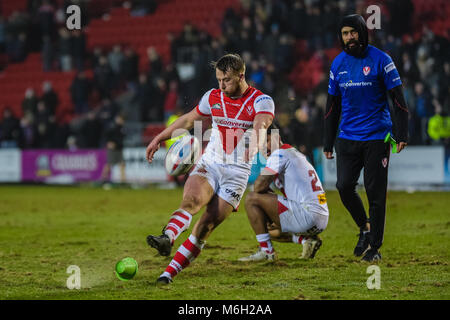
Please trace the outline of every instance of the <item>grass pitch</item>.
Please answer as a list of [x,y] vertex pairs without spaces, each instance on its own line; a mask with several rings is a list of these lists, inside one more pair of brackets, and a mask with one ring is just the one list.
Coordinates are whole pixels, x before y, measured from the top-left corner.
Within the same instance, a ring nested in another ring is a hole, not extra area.
[[[366,285],[368,265],[352,255],[358,231],[351,218],[342,205],[336,192],[327,192],[330,215],[329,225],[322,235],[323,245],[313,260],[300,261],[301,246],[290,243],[273,243],[280,259],[276,262],[240,263],[237,258],[253,253],[257,248],[257,242],[248,221],[243,206],[213,232],[200,256],[176,277],[172,285],[162,289],[154,286],[154,282],[172,258],[161,257],[147,245],[145,239],[148,234],[159,234],[172,211],[177,208],[182,196],[182,189],[164,190],[153,188],[137,190],[117,188],[108,191],[96,188],[29,186],[0,186],[0,299],[146,299],[171,300],[194,299],[247,299],[251,300],[268,299],[450,299],[449,241],[450,237],[449,194],[431,192],[410,194],[399,192],[389,192],[384,244],[381,251],[384,259],[379,264],[381,275],[381,290],[369,290]],[[128,282],[119,281],[114,274],[115,263],[126,256],[134,257],[139,265],[138,275]],[[81,271],[81,289],[69,290],[66,285],[68,276],[67,267],[77,265]],[[172,252],[189,236],[190,230],[179,237]],[[191,228],[201,215],[194,216]]]

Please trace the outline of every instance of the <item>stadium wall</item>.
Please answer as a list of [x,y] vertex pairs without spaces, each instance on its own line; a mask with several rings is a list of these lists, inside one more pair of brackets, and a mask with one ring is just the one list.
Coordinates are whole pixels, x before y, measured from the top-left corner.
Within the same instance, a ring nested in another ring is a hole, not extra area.
[[[102,170],[107,161],[106,150],[36,150],[0,149],[0,183],[29,183],[69,184],[100,181]],[[442,146],[410,146],[399,154],[391,154],[389,168],[389,188],[400,190],[422,190],[443,189],[450,190],[450,149]],[[126,164],[126,183],[161,183],[169,181],[164,166],[165,148],[161,148],[155,155],[153,163],[149,165],[145,159],[145,148],[125,148],[123,153]],[[335,189],[336,177],[336,169],[335,160],[326,160],[318,148],[315,152],[315,160],[314,164],[323,184],[326,189]],[[259,172],[264,166],[264,161],[259,161],[252,170],[251,183],[255,180]],[[112,169],[111,182],[120,182],[120,168],[116,166]],[[358,184],[363,185],[363,171]]]
[[[428,190],[445,189],[449,190],[450,186],[450,173],[449,168],[450,156],[450,152],[442,146],[410,146],[398,154],[391,153],[389,161],[389,169],[388,178],[389,183],[388,188],[390,189],[411,191],[416,190]],[[327,161],[322,152],[316,164],[320,169],[320,174],[322,182],[327,189],[335,189],[336,179],[336,163],[335,159]],[[363,186],[363,170],[357,183]]]

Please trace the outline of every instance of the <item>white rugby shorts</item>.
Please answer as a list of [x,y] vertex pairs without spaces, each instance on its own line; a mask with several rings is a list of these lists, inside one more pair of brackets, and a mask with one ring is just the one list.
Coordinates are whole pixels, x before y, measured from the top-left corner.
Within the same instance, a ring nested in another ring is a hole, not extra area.
[[202,157],[196,165],[190,175],[199,175],[206,178],[214,191],[218,196],[233,206],[234,210],[236,211],[243,195],[246,189],[250,173],[249,169],[230,164],[219,164],[206,161]]
[[326,227],[328,223],[328,214],[321,214],[314,211],[313,207],[305,203],[301,203],[290,200],[282,196],[278,195],[278,211],[282,232],[286,232],[304,235],[307,236],[312,236],[321,233]]

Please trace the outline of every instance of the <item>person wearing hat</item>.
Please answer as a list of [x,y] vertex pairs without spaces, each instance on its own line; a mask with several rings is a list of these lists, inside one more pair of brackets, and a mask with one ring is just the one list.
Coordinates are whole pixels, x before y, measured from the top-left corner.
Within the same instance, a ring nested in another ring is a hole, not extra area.
[[[324,123],[324,154],[327,159],[333,159],[333,146],[336,151],[337,181],[336,185],[342,202],[360,229],[358,242],[354,250],[354,256],[363,256],[362,260],[370,262],[381,260],[380,248],[383,241],[385,223],[386,201],[390,145],[383,142],[388,132],[396,138],[398,153],[406,147],[408,138],[408,110],[402,91],[402,82],[394,63],[389,55],[375,47],[368,44],[368,29],[364,20],[360,15],[354,14],[343,17],[338,33],[343,50],[332,62],[329,79],[328,94]],[[362,201],[356,190],[357,180],[364,167],[364,184],[369,204],[369,220],[367,216]],[[396,131],[392,132],[392,125],[388,101],[388,95],[392,98]]]

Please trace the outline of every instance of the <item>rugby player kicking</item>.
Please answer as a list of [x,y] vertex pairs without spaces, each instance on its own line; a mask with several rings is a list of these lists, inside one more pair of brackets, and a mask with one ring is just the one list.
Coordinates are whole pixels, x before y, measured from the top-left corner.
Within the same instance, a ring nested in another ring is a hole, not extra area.
[[199,161],[187,180],[184,189],[183,198],[178,209],[173,212],[161,235],[157,236],[151,235],[147,236],[147,243],[163,256],[169,256],[174,242],[181,233],[189,228],[193,216],[206,206],[206,210],[194,226],[188,239],[181,245],[168,266],[156,281],[157,285],[171,283],[173,278],[193,261],[200,253],[207,239],[215,228],[229,216],[237,208],[246,189],[251,169],[252,158],[265,142],[266,131],[274,116],[274,103],[271,97],[248,85],[245,79],[245,63],[238,54],[226,54],[213,64],[220,89],[212,89],[205,93],[196,108],[182,116],[151,141],[146,150],[146,158],[151,163],[155,152],[159,149],[160,143],[170,138],[176,129],[191,129],[196,121],[212,118],[212,131],[209,143]]
[[[252,261],[275,260],[277,257],[271,241],[271,235],[273,240],[283,240],[283,234],[288,233],[292,235],[292,242],[303,244],[302,259],[313,258],[323,242],[318,234],[327,227],[329,214],[325,194],[315,169],[307,160],[305,156],[290,145],[283,143],[276,127],[272,124],[267,131],[267,151],[269,156],[266,165],[261,174],[256,180],[254,186],[254,191],[249,193],[245,200],[245,207],[249,221],[256,235],[256,239],[259,243],[259,250],[250,256],[237,259],[241,261]],[[275,194],[271,189],[272,182],[282,192],[283,196]]]

